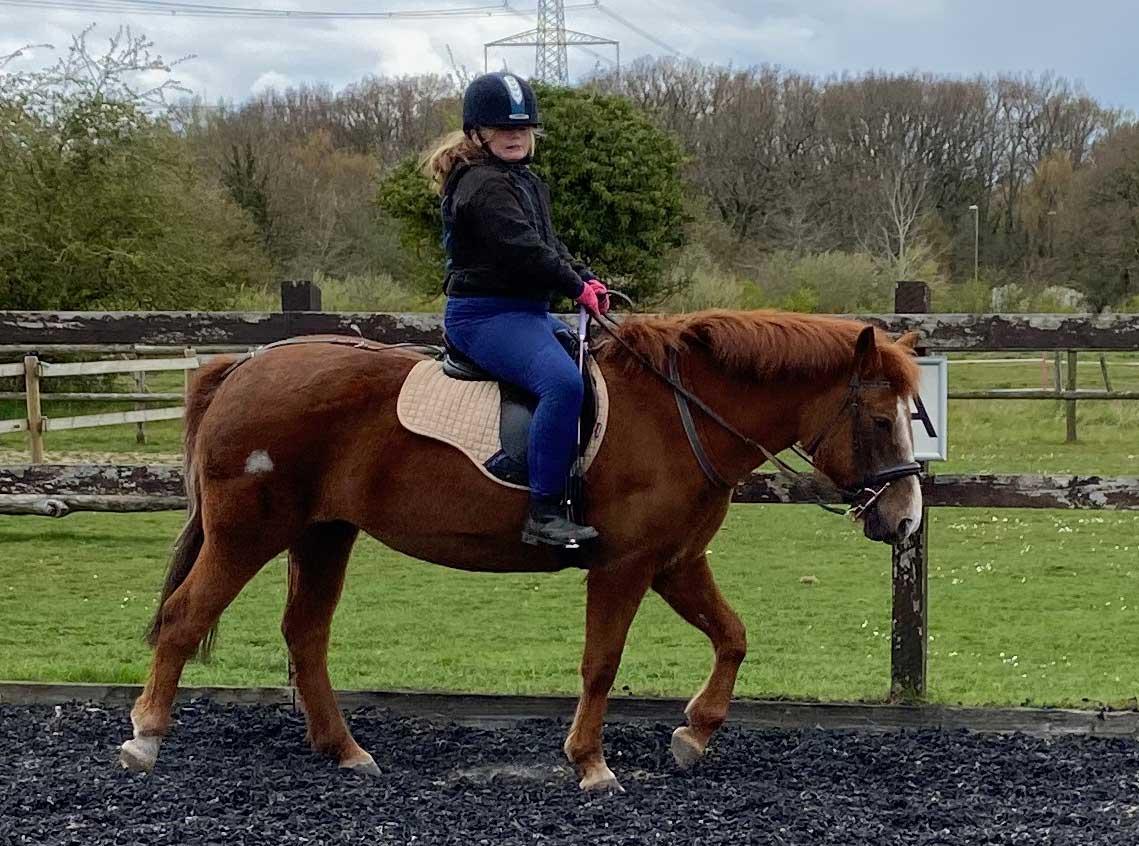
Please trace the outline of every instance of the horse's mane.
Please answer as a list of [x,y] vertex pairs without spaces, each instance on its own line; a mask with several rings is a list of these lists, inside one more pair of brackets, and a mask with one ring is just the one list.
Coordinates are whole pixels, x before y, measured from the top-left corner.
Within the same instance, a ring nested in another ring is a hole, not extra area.
[[[866,325],[853,320],[772,310],[734,311],[717,309],[678,315],[630,318],[622,322],[618,334],[634,349],[649,359],[658,368],[665,368],[668,349],[683,351],[692,345],[707,348],[718,362],[731,372],[763,381],[797,380],[827,378],[848,374],[853,366],[856,338]],[[876,344],[882,374],[898,393],[907,396],[917,392],[918,368],[908,348],[897,344],[881,330],[876,330]],[[619,344],[609,341],[597,352],[601,358],[629,356]]]

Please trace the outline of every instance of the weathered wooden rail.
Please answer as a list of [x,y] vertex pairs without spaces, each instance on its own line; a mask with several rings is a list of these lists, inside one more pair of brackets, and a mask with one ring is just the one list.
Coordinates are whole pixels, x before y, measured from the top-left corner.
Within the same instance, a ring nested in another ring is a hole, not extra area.
[[[242,349],[297,335],[320,334],[355,335],[387,343],[438,343],[441,338],[441,315],[414,313],[329,313],[289,310],[300,306],[319,307],[319,289],[302,283],[285,283],[282,313],[184,312],[117,313],[63,312],[0,312],[0,354],[51,349],[56,352],[121,351],[139,354],[192,346],[199,352],[218,352]],[[1066,401],[1068,440],[1076,440],[1076,405],[1080,400],[1137,400],[1138,391],[1111,391],[1104,366],[1105,391],[1077,390],[1075,360],[1079,350],[1139,350],[1139,315],[971,314],[920,314],[850,315],[896,333],[918,331],[927,352],[1065,351],[1069,361],[1067,385],[1056,384],[1055,389],[953,392],[949,399],[1046,399]]]
[[[168,465],[38,465],[0,466],[0,514],[37,514],[59,516],[81,511],[151,511],[183,509],[186,505],[181,468]],[[1106,478],[1095,476],[1055,475],[949,474],[925,476],[922,480],[924,503],[929,508],[958,507],[1059,509],[1139,510],[1139,477]],[[781,476],[770,473],[754,473],[736,487],[733,502],[756,504],[810,504],[814,501],[797,496]]]
[[[142,345],[149,347],[210,349],[259,345],[297,335],[320,334],[354,335],[387,343],[407,342],[437,343],[441,340],[442,316],[437,314],[404,313],[400,314],[292,312],[273,313],[185,312],[114,313],[68,312],[0,312],[0,353],[64,346],[75,350],[83,345],[119,345],[125,350]],[[894,333],[917,331],[929,353],[952,351],[1129,350],[1139,350],[1139,314],[1090,315],[1004,314],[891,314],[887,315],[850,315]]]

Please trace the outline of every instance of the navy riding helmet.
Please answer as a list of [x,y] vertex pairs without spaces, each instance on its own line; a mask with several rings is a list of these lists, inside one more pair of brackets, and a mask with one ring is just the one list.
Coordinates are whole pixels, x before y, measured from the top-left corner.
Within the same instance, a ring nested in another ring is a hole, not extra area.
[[510,127],[535,127],[540,125],[537,102],[533,89],[526,81],[510,73],[496,72],[479,76],[469,84],[464,95],[463,112],[463,132],[469,132],[477,127],[497,128]]

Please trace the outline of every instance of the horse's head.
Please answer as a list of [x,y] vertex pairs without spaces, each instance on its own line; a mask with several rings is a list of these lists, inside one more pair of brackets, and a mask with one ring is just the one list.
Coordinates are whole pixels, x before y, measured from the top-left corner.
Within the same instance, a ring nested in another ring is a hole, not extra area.
[[921,518],[922,499],[913,450],[909,397],[916,388],[916,366],[912,359],[916,337],[912,332],[893,343],[869,326],[858,335],[851,376],[830,388],[812,405],[804,422],[804,441],[813,455],[817,469],[846,491],[869,539],[896,543],[904,540],[918,528]]

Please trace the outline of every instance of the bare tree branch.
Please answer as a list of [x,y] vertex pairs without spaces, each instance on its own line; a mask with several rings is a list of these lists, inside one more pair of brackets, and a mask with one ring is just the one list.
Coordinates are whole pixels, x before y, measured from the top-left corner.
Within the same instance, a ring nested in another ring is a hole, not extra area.
[[[172,74],[176,67],[194,56],[188,55],[169,62],[151,51],[155,44],[144,35],[134,33],[129,27],[121,27],[110,37],[106,50],[97,56],[88,41],[95,27],[93,23],[73,38],[67,52],[52,65],[41,70],[0,73],[0,96],[20,101],[25,109],[53,123],[76,101],[98,99],[110,102],[127,103],[150,115],[169,117],[174,115],[176,107],[168,98],[172,93],[187,94],[193,93]],[[49,44],[27,46],[0,58],[0,71],[33,48],[56,49]]]

